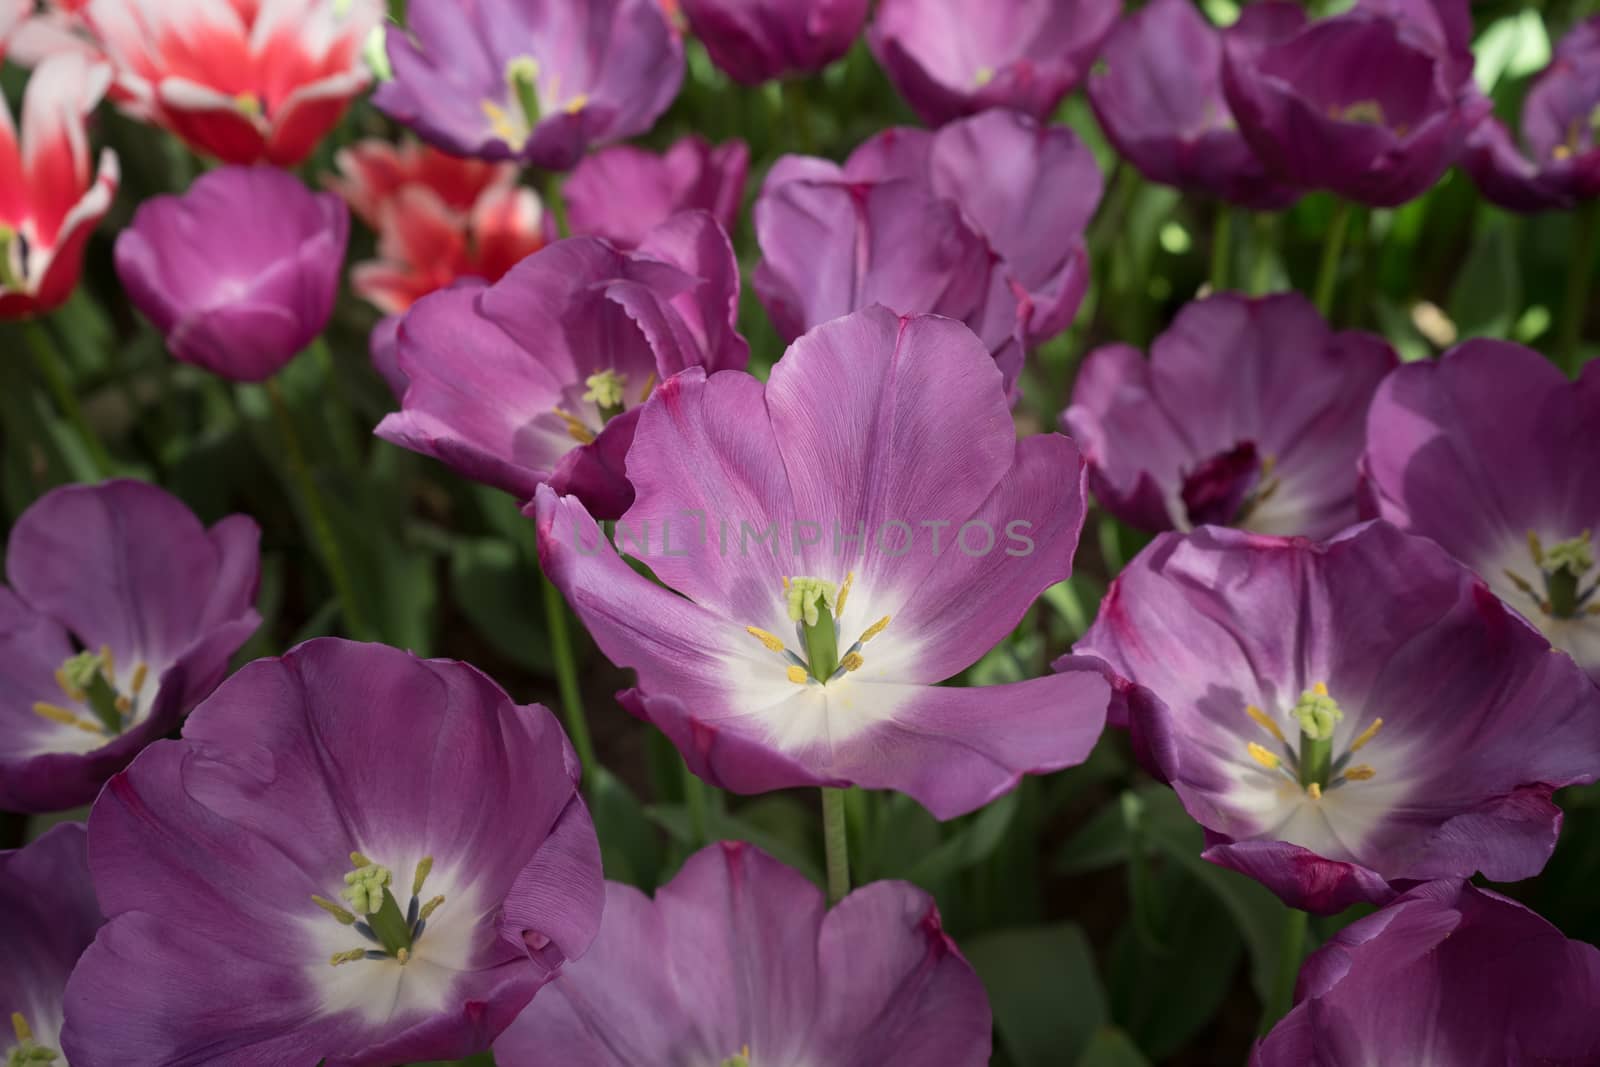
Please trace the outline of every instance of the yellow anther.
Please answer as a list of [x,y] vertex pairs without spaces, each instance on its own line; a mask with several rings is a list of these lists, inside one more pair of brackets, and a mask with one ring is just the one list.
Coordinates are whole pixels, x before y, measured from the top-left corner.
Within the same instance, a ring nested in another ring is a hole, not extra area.
[[579,94],[568,101],[564,108],[568,114],[577,114],[588,106],[589,99],[587,94]]
[[130,682],[131,692],[136,695],[141,691],[147,679],[148,671],[148,666],[144,663],[139,663],[134,670]]
[[790,582],[789,578],[786,576],[781,576],[782,588],[787,592],[789,588]]
[[1279,726],[1258,707],[1253,705],[1247,705],[1245,709],[1246,714],[1256,723],[1281,742],[1286,740]]
[[642,404],[647,401],[658,381],[658,376],[653,370],[645,381],[640,398],[639,403]]
[[996,72],[993,67],[983,66],[977,69],[975,73],[974,82],[976,88],[982,88],[989,84],[995,77]]
[[86,694],[69,681],[64,668],[57,668],[54,675],[58,687],[69,700],[76,702],[81,702],[86,699]]
[[100,649],[100,654],[102,665],[101,672],[108,682],[115,678],[115,662],[113,653],[109,645],[103,644]]
[[33,1037],[31,1029],[23,1015],[19,1012],[12,1012],[11,1017],[11,1024],[18,1044],[31,1041]]
[[803,668],[797,665],[790,665],[787,669],[787,676],[789,681],[796,684],[805,684],[808,677],[807,671]]
[[343,925],[351,925],[356,921],[356,917],[346,909],[335,903],[318,895],[313,894],[311,899],[319,907],[328,913]]
[[120,715],[127,716],[132,709],[132,701],[127,695],[118,695],[113,704]]
[[104,730],[99,724],[77,716],[67,709],[44,702],[33,703],[32,709],[36,715],[59,724],[74,727],[89,733],[103,734]]
[[419,912],[419,920],[424,920],[431,916],[445,901],[445,896],[441,894],[432,898],[424,904],[422,906]]
[[398,963],[404,965],[409,962],[411,954],[409,949],[403,947],[398,950],[395,956]]
[[372,860],[361,853],[357,851],[352,851],[348,856],[353,867],[361,868],[375,865]]
[[580,444],[588,444],[594,442],[596,435],[589,428],[573,415],[560,408],[555,408],[554,412],[563,422],[569,435]]
[[1281,761],[1279,757],[1258,743],[1252,742],[1247,745],[1247,752],[1256,762],[1266,769],[1275,771],[1280,765]]
[[1552,158],[1557,161],[1563,161],[1572,157],[1574,153],[1573,148],[1565,143],[1555,145],[1552,149]]
[[1316,682],[1312,688],[1314,693],[1319,696],[1326,697],[1330,694],[1327,685],[1323,682]]
[[338,966],[345,963],[357,961],[365,958],[366,950],[362,949],[354,949],[333,954],[330,959],[331,966]]
[[1367,744],[1379,731],[1384,723],[1381,717],[1376,719],[1353,740],[1348,751],[1353,752],[1357,751]]
[[881,633],[887,628],[891,620],[891,616],[886,615],[873,624],[864,632],[859,640],[863,643],[867,642]]
[[847,572],[845,579],[840,589],[837,600],[835,613],[837,617],[842,617],[850,590],[853,582],[853,572]]
[[770,632],[751,626],[746,628],[747,633],[759,640],[767,649],[773,652],[780,653],[784,651],[785,646],[782,640]]
[[864,665],[864,658],[858,653],[851,652],[845,655],[841,661],[841,666],[850,671],[855,671]]
[[434,860],[432,856],[427,856],[420,860],[415,869],[412,888],[412,895],[415,896],[419,894],[424,883],[431,872]]
[[1306,794],[1313,800],[1320,800],[1322,796],[1322,787],[1317,782],[1312,782],[1306,786]]
[[1372,779],[1376,774],[1375,769],[1365,764],[1357,764],[1346,769],[1341,777],[1353,781],[1363,781]]
[[1527,539],[1531,555],[1536,565],[1542,566],[1544,561],[1544,554],[1541,540],[1535,531],[1529,530],[1527,533]]

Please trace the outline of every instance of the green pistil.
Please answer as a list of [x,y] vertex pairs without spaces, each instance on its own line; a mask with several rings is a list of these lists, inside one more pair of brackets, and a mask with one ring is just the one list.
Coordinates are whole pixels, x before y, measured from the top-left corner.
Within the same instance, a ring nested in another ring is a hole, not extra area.
[[1354,102],[1336,111],[1336,117],[1347,122],[1377,125],[1385,125],[1385,113],[1380,103],[1375,99]]
[[1328,784],[1332,760],[1332,742],[1335,729],[1344,716],[1338,704],[1328,693],[1324,685],[1318,685],[1302,693],[1292,713],[1301,725],[1301,742],[1299,750],[1299,777],[1302,785],[1324,787]]
[[344,875],[348,887],[340,893],[351,905],[355,913],[361,915],[385,950],[391,955],[410,949],[412,942],[411,932],[404,915],[389,888],[393,874],[386,868],[366,861],[357,854],[352,854],[352,862],[361,864],[357,869]]
[[62,666],[63,676],[72,687],[83,694],[83,698],[95,716],[111,735],[122,733],[124,716],[118,706],[118,694],[108,677],[109,664],[104,652],[84,651],[68,659]]
[[795,577],[789,581],[787,606],[789,618],[801,625],[807,649],[808,669],[813,678],[826,683],[838,668],[837,634],[833,614],[837,601],[838,587],[833,582],[811,577]]
[[608,369],[589,376],[585,382],[588,391],[584,394],[583,399],[596,405],[604,422],[621,415],[624,409],[624,387],[627,380],[626,376]]
[[10,1050],[7,1057],[6,1067],[45,1067],[55,1063],[60,1054],[57,1050],[39,1045],[34,1041],[32,1031],[23,1015],[19,1012],[12,1012],[11,1021],[16,1043]]
[[[1582,580],[1595,566],[1590,531],[1584,531],[1580,536],[1558,543],[1535,556],[1544,574],[1549,614],[1558,618],[1572,618],[1578,614],[1595,592],[1595,588],[1582,590]],[[1536,544],[1536,539],[1530,538],[1530,544]]]
[[537,87],[539,68],[537,61],[530,56],[524,55],[511,60],[506,67],[506,80],[514,98],[522,112],[529,130],[533,130],[539,123],[542,113]]

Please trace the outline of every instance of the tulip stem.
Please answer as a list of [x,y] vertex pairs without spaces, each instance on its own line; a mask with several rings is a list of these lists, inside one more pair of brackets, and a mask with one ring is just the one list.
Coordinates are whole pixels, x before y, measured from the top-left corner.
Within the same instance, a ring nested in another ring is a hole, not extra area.
[[1316,305],[1325,320],[1331,322],[1343,250],[1351,219],[1353,206],[1349,201],[1339,200],[1336,204],[1325,239],[1323,254],[1314,292]]
[[784,110],[787,114],[797,146],[804,154],[816,154],[816,137],[805,82],[797,77],[782,81],[781,93]]
[[1213,292],[1223,292],[1229,288],[1232,245],[1233,212],[1226,205],[1218,204],[1214,222],[1210,269],[1210,281]]
[[1252,221],[1252,242],[1250,275],[1248,281],[1248,291],[1250,296],[1260,296],[1266,293],[1271,283],[1271,273],[1272,253],[1278,216],[1268,213],[1257,213]]
[[559,171],[547,171],[544,176],[543,189],[544,207],[553,215],[556,225],[556,235],[558,239],[571,236],[567,207],[562,190],[563,176]]
[[264,385],[284,446],[289,469],[297,488],[315,539],[319,546],[333,584],[345,625],[350,635],[359,640],[370,640],[372,635],[360,610],[353,585],[321,495],[315,483],[291,412],[276,379],[268,379]]
[[586,783],[590,780],[587,772],[598,766],[591,736],[587,725],[577,673],[567,612],[567,606],[560,591],[547,575],[541,575],[541,581],[551,654],[553,658],[566,728],[585,774]]
[[697,850],[710,842],[709,825],[708,802],[705,784],[695,774],[686,761],[682,761],[682,782],[686,806],[690,819],[693,847]]
[[97,474],[103,478],[113,473],[115,465],[107,450],[87,420],[61,360],[59,350],[45,325],[37,320],[25,319],[20,324],[32,358],[57,407],[78,436]]
[[1580,345],[1584,322],[1591,305],[1590,291],[1597,255],[1600,251],[1600,199],[1578,212],[1578,218],[1556,353],[1559,364],[1570,375],[1575,375],[1581,366]]
[[845,807],[845,790],[823,787],[821,792],[828,895],[830,904],[837,904],[850,892],[850,882],[847,827]]
[[1305,941],[1309,924],[1309,914],[1301,909],[1289,908],[1286,913],[1280,948],[1279,964],[1268,1000],[1264,1007],[1259,1033],[1265,1034],[1290,1010],[1297,981],[1304,956]]

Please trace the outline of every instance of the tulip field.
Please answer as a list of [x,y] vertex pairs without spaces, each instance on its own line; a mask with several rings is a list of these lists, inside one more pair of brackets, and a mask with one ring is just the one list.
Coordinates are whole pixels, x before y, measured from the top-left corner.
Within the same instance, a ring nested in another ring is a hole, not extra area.
[[1375,1067],[1600,1067],[1600,4],[1579,0],[0,0],[0,1047],[5,1067]]

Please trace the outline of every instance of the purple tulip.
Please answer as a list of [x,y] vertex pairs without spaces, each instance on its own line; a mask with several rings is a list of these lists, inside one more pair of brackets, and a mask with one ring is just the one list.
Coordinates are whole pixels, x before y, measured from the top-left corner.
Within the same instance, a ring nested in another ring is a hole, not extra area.
[[115,244],[116,270],[132,301],[165,337],[169,351],[176,358],[235,381],[261,381],[271,377],[317,337],[329,322],[337,295],[349,230],[349,211],[337,195],[311,192],[293,175],[271,168],[224,167],[200,177],[183,196],[159,196],[144,202]]
[[748,845],[726,842],[701,849],[652,900],[630,886],[607,882],[605,923],[590,952],[541,994],[493,1046],[501,1067],[654,1067],[664,1064],[826,1064],[830,1067],[978,1067],[989,1062],[992,1021],[983,986],[943,929],[932,897],[905,882],[881,882],[856,890],[830,911],[820,890],[796,872]]
[[1307,961],[1300,974],[1298,1004],[1255,1049],[1251,1067],[1364,1067],[1371,1064],[1449,1064],[1453,1067],[1505,1067],[1509,1065],[1584,1067],[1600,1061],[1600,949],[1565,937],[1555,927],[1513,900],[1462,882],[1433,882],[1415,888],[1380,911],[1346,927]]
[[715,147],[697,135],[689,135],[660,155],[631,145],[617,146],[586,156],[563,185],[573,233],[601,236],[621,248],[636,248],[650,231],[681,211],[700,210],[711,214],[728,233],[735,232],[744,194],[750,154],[744,142],[735,139]]
[[144,746],[167,733],[224,678],[229,660],[261,622],[253,607],[258,576],[258,526],[246,516],[230,516],[207,530],[177,498],[141,482],[118,480],[95,486],[70,486],[51,491],[24,512],[11,531],[5,556],[8,587],[0,590],[0,810],[39,812],[61,810],[92,802],[106,779],[127,765]]
[[1301,187],[1327,189],[1351,200],[1375,206],[1394,206],[1422,194],[1457,160],[1470,127],[1481,117],[1483,101],[1461,78],[1455,58],[1426,26],[1365,6],[1336,17],[1307,22],[1302,5],[1283,0],[1248,5],[1238,23],[1225,36],[1224,86],[1228,103],[1245,139],[1279,179]]
[[1576,25],[1558,45],[1553,62],[1535,81],[1523,101],[1521,129],[1528,153],[1524,154],[1500,120],[1488,117],[1473,131],[1464,163],[1486,198],[1510,210],[1526,212],[1571,208],[1581,201],[1600,197],[1600,132],[1595,115],[1600,114],[1600,14]]
[[1600,417],[1600,364],[1590,364],[1576,383],[1533,350],[1507,342],[1476,340],[1462,344],[1438,361],[1410,364],[1395,372],[1376,393],[1369,418],[1363,471],[1373,513],[1437,542],[1480,576],[1495,591],[1600,682],[1600,467],[1579,458],[1589,456]]
[[868,0],[680,0],[693,34],[703,42],[713,62],[738,83],[752,87],[770,80],[816,73],[846,54],[861,31],[867,15]]
[[625,139],[648,131],[676,95],[685,72],[682,44],[657,0],[412,0],[407,9],[407,25],[388,27],[387,52],[394,78],[378,86],[373,103],[446,153],[495,160],[516,160],[550,170],[570,170],[591,146]]
[[158,742],[108,785],[89,818],[90,872],[108,919],[68,982],[63,1050],[76,1067],[134,1063],[324,1064],[347,1067],[463,1057],[486,1048],[566,961],[581,955],[598,930],[604,893],[596,835],[576,790],[577,762],[552,714],[538,705],[518,707],[485,675],[454,661],[424,661],[385,646],[321,639],[243,668],[190,717],[182,740]]
[[965,0],[881,0],[867,35],[872,50],[899,94],[931,126],[997,106],[1017,109],[1043,121],[1070,91],[1084,79],[1101,45],[1114,26],[1121,6],[1117,0],[994,0],[977,6]]
[[1381,338],[1363,332],[1332,332],[1309,302],[1293,292],[1256,299],[1225,292],[1187,305],[1152,347],[1149,361],[1131,346],[1116,344],[1097,349],[1085,360],[1061,425],[1080,444],[1090,465],[1090,486],[1101,505],[1128,523],[1146,530],[1187,529],[1206,524],[1231,525],[1263,533],[1328,537],[1359,519],[1356,496],[1367,405],[1398,357]]
[[103,922],[89,875],[84,827],[77,822],[57,825],[22,849],[0,852],[0,938],[5,966],[0,967],[0,1053],[6,1053],[8,1065],[47,1067],[59,1058],[63,995],[71,971]]
[[743,369],[749,348],[735,330],[740,274],[727,236],[709,215],[690,211],[651,231],[637,251],[625,252],[598,238],[572,238],[554,243],[525,260],[494,286],[464,286],[427,296],[410,310],[400,325],[395,359],[408,383],[400,412],[387,416],[376,430],[378,437],[445,462],[463,475],[529,500],[540,483],[577,496],[596,513],[610,519],[623,513],[633,498],[623,467],[642,403],[661,382],[686,368]]
[[1162,534],[1116,579],[1096,623],[1074,651],[1100,657],[1134,686],[1127,694],[1136,748],[1208,832],[1207,859],[1255,877],[1294,907],[1331,914],[1356,901],[1382,902],[1413,881],[1483,875],[1498,882],[1537,875],[1554,847],[1562,813],[1550,798],[1558,786],[1593,781],[1600,772],[1600,689],[1433,542],[1374,522],[1321,544],[1206,527],[1190,535]]
[[961,324],[929,316],[901,318],[877,306],[819,327],[792,345],[765,385],[747,375],[686,372],[660,386],[640,417],[627,469],[638,496],[617,528],[618,545],[646,561],[668,590],[640,576],[612,550],[580,503],[541,486],[537,499],[541,560],[609,659],[638,673],[638,688],[621,695],[629,710],[663,729],[702,779],[743,794],[801,785],[858,786],[905,791],[942,819],[971,811],[1014,788],[1021,776],[1081,762],[1102,730],[1110,688],[1095,665],[1069,664],[1072,673],[972,690],[935,685],[969,667],[1009,632],[1043,588],[1068,577],[1083,518],[1082,463],[1071,440],[1055,434],[1016,440],[1001,376],[982,344]]
[[1273,179],[1242,137],[1224,98],[1222,83],[1223,37],[1190,0],[1154,0],[1144,7],[1125,16],[1102,48],[1101,64],[1088,80],[1088,97],[1109,140],[1149,180],[1235,203],[1256,210],[1279,210],[1294,202],[1300,190]]

